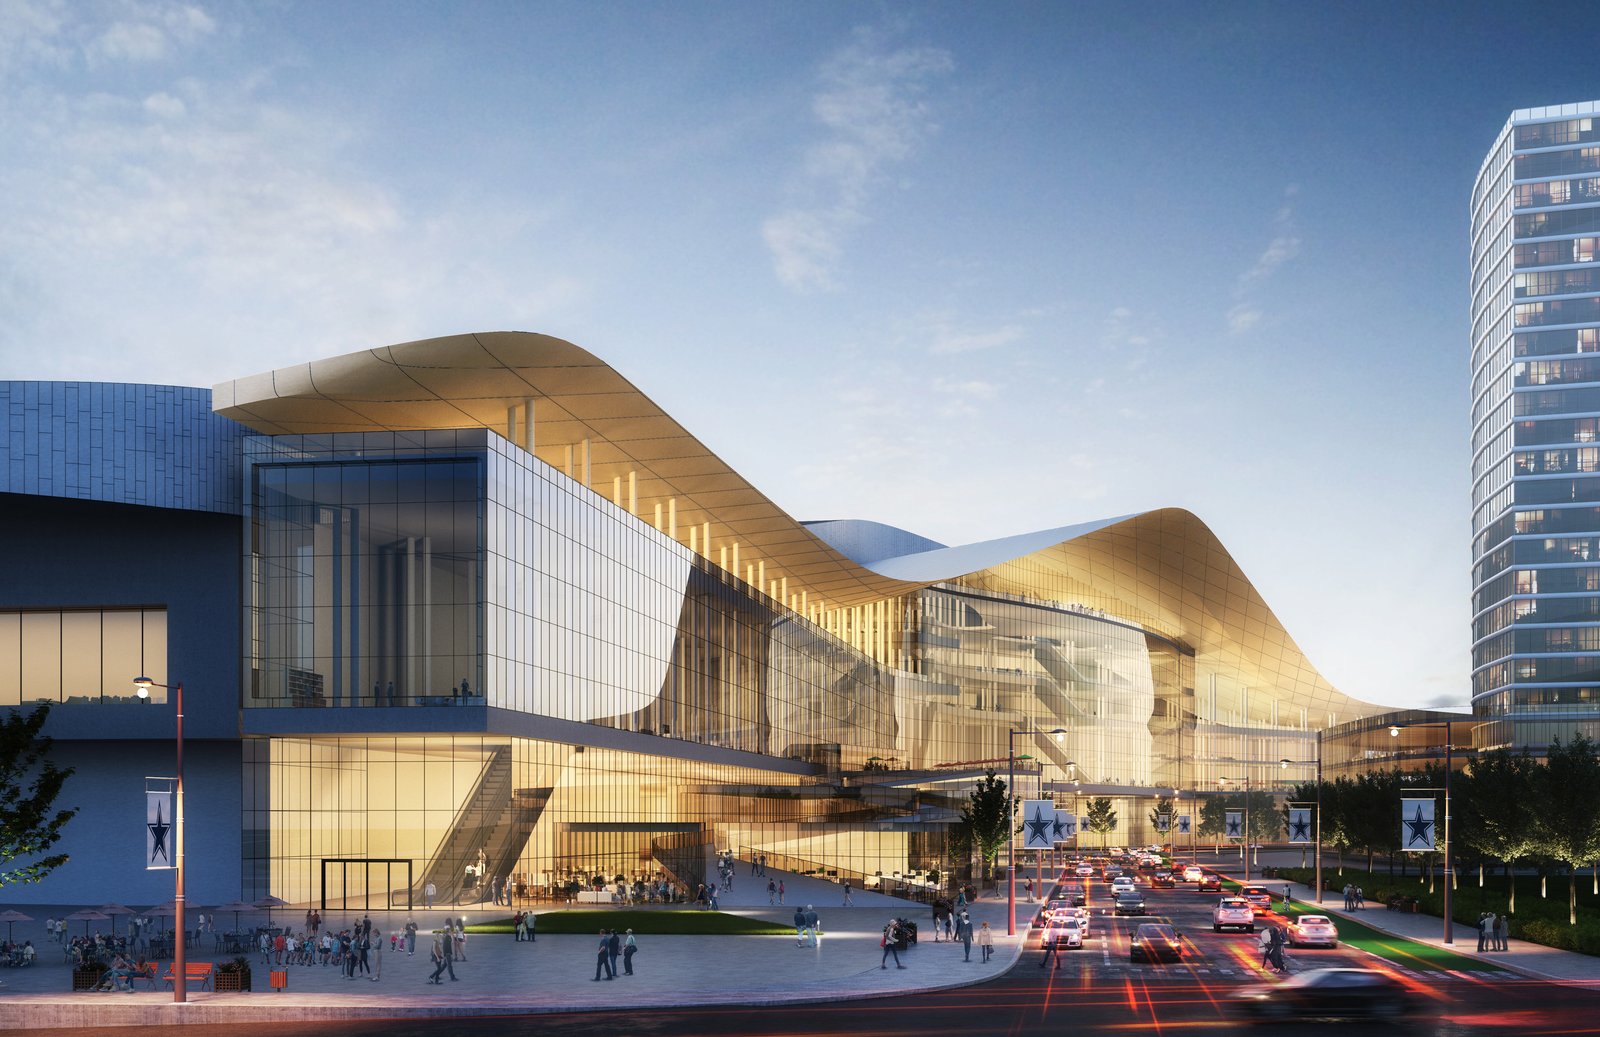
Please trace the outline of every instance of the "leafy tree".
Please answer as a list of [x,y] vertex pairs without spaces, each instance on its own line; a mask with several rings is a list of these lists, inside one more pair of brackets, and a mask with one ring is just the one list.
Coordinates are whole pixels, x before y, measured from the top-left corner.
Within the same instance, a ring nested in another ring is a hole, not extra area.
[[1379,771],[1360,774],[1349,789],[1343,804],[1344,822],[1352,846],[1362,848],[1367,853],[1367,870],[1371,873],[1374,856],[1380,853],[1387,855],[1391,861],[1398,852],[1400,827],[1399,801],[1402,782],[1398,771]]
[[1568,866],[1569,888],[1569,924],[1576,925],[1576,881],[1579,868],[1600,858],[1600,761],[1596,757],[1596,744],[1581,735],[1564,744],[1556,738],[1547,752],[1546,764],[1536,783],[1536,826],[1540,851]]
[[[1160,834],[1163,842],[1167,841],[1168,837],[1176,824],[1173,808],[1173,802],[1171,798],[1166,796],[1160,796],[1148,814],[1152,828]],[[1164,814],[1167,819],[1168,828],[1164,831],[1161,826],[1161,819]]]
[[1118,826],[1118,815],[1111,805],[1111,799],[1107,797],[1097,797],[1089,801],[1087,817],[1089,830],[1097,834],[1107,834],[1115,830]]
[[988,880],[1001,848],[1007,844],[1013,833],[1016,802],[1005,781],[998,778],[994,770],[990,768],[969,795],[969,802],[962,808],[958,839],[966,839],[970,845],[976,847],[983,864],[983,879]]
[[[69,859],[67,854],[40,856],[59,840],[63,826],[78,812],[74,809],[52,812],[52,807],[67,778],[73,773],[73,768],[59,769],[47,757],[53,740],[40,735],[50,708],[44,703],[30,713],[10,712],[0,724],[0,885],[38,882]],[[16,863],[33,857],[32,863]]]
[[1538,777],[1538,765],[1526,751],[1516,755],[1502,748],[1481,754],[1455,782],[1453,810],[1462,817],[1458,838],[1478,853],[1503,861],[1510,912],[1516,911],[1514,871],[1516,861],[1536,851],[1537,839],[1534,813],[1528,805],[1535,801],[1535,784]]

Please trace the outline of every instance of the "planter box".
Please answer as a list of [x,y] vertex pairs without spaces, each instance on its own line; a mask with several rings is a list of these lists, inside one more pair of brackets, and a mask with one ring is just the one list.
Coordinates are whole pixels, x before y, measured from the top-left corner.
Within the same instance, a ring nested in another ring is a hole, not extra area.
[[247,992],[251,990],[250,973],[246,972],[219,972],[214,975],[214,990],[218,992]]
[[72,973],[71,988],[72,992],[87,991],[92,991],[99,985],[106,973],[102,970],[89,970],[75,969]]

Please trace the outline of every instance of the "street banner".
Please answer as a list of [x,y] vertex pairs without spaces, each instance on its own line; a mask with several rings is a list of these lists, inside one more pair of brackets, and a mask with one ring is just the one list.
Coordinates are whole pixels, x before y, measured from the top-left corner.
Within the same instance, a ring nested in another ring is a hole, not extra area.
[[1167,813],[1159,813],[1157,817],[1156,827],[1158,832],[1165,833],[1169,831],[1171,820],[1171,815]]
[[1312,829],[1310,817],[1310,810],[1305,808],[1289,808],[1289,843],[1312,843]]
[[1024,800],[1023,805],[1023,815],[1024,849],[1050,849],[1053,845],[1054,837],[1055,806],[1052,800]]
[[1187,835],[1191,833],[1191,815],[1178,815],[1178,834],[1183,835]]
[[175,834],[173,826],[173,814],[174,791],[168,789],[159,791],[146,791],[147,819],[145,824],[146,844],[146,870],[166,870],[175,868]]
[[1226,838],[1243,838],[1243,816],[1242,811],[1236,810],[1225,811],[1225,829],[1224,834]]
[[1075,839],[1077,832],[1077,818],[1073,813],[1057,809],[1055,821],[1057,841],[1065,841]]
[[1086,835],[1092,831],[1091,826],[1091,818],[1087,815],[1083,815],[1079,817],[1079,824],[1078,829],[1080,833]]
[[1430,798],[1403,798],[1401,806],[1401,850],[1411,852],[1426,852],[1435,850],[1435,800]]

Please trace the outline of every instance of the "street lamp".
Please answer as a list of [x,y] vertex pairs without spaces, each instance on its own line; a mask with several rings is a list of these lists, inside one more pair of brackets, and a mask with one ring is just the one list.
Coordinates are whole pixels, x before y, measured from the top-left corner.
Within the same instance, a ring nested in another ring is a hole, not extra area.
[[[1443,944],[1453,945],[1452,892],[1453,877],[1452,852],[1450,837],[1451,783],[1453,768],[1453,747],[1449,721],[1442,722],[1409,724],[1404,726],[1422,728],[1443,728],[1445,733],[1444,746],[1446,753],[1445,784],[1445,811],[1443,832],[1444,844],[1444,865],[1445,875],[1443,901],[1444,927]],[[1398,738],[1402,726],[1390,725],[1389,730],[1390,737]]]
[[1219,786],[1229,782],[1242,783],[1245,793],[1243,812],[1243,838],[1241,844],[1241,857],[1244,867],[1244,877],[1243,884],[1248,884],[1250,880],[1250,853],[1249,849],[1250,835],[1250,812],[1251,804],[1249,771],[1246,767],[1246,774],[1242,779],[1238,778],[1221,777],[1217,779]]
[[[1321,905],[1323,893],[1321,823],[1323,771],[1322,729],[1316,732],[1315,747],[1316,778],[1315,859],[1315,882],[1316,903]],[[1283,758],[1280,762],[1281,769],[1286,769],[1292,764],[1298,762]]]
[[174,905],[175,927],[173,973],[174,1003],[186,1002],[186,934],[183,762],[183,686],[181,681],[169,685],[155,682],[145,675],[134,679],[138,697],[148,699],[150,687],[159,687],[174,692],[176,711],[176,764],[174,816],[174,834],[175,888]]
[[[1007,818],[1008,832],[1008,936],[1014,936],[1016,931],[1015,916],[1015,877],[1016,871],[1014,806],[1016,799],[1015,765],[1016,759],[1014,740],[1017,730],[1011,727],[1008,731],[1008,789],[1009,803],[1014,808]],[[1055,736],[1059,744],[1066,732],[1064,728],[1057,728],[1047,733]]]

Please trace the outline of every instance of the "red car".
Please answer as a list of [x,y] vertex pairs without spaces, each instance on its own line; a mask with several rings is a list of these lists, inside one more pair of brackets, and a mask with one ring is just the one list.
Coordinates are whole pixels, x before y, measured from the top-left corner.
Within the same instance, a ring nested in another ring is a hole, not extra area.
[[1221,877],[1217,874],[1213,872],[1206,872],[1196,885],[1199,892],[1220,892],[1222,885]]

